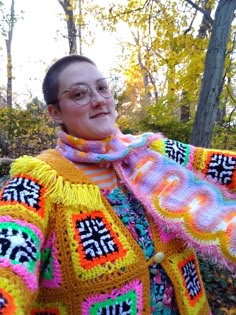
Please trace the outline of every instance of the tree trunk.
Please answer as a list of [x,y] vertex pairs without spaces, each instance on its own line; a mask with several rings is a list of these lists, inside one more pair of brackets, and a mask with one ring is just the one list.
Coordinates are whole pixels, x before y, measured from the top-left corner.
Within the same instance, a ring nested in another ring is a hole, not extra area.
[[7,52],[7,106],[8,108],[12,108],[12,65],[11,48],[11,44],[7,43],[7,41],[6,40]]
[[185,104],[181,106],[180,111],[180,121],[183,122],[188,122],[190,119],[190,106],[189,102],[186,102],[185,97],[186,93],[184,90],[182,93],[182,99],[183,103],[185,100]]
[[4,132],[0,134],[0,152],[1,156],[8,156],[9,154],[9,145],[7,141],[6,140],[7,137],[6,136]]
[[225,60],[226,48],[230,34],[231,24],[234,17],[234,12],[236,9],[236,0],[220,0],[215,14],[215,18],[213,23],[212,32],[205,60],[205,69],[202,82],[198,105],[193,127],[190,143],[196,146],[210,147],[212,135],[218,107],[223,82],[222,81]]
[[69,54],[77,54],[77,40],[76,42],[77,35],[77,31],[76,26],[74,20],[74,14],[73,9],[70,9],[68,11],[68,7],[70,8],[70,1],[68,0],[58,0],[62,7],[66,16],[67,24],[67,28],[69,47]]
[[79,0],[79,12],[80,22],[78,27],[78,31],[79,45],[79,54],[82,55],[82,27],[81,23],[82,11],[82,0]]
[[[208,34],[206,33],[209,32],[211,29],[211,24],[209,20],[206,16],[206,14],[203,14],[201,23],[199,28],[197,37],[200,38],[207,38]],[[190,102],[189,104],[185,104],[180,107],[180,120],[181,122],[185,122],[189,121],[191,117],[190,108]],[[205,0],[204,5],[204,10],[207,14],[207,16],[210,16],[212,11],[211,7],[207,7],[209,6],[209,1],[207,0]],[[186,91],[183,91],[182,96],[183,101],[185,99]]]
[[15,21],[15,13],[14,6],[15,2],[16,1],[12,0],[11,5],[10,19],[8,23],[8,38],[4,41],[6,42],[7,58],[7,106],[8,108],[12,108],[12,59],[11,48],[13,33]]

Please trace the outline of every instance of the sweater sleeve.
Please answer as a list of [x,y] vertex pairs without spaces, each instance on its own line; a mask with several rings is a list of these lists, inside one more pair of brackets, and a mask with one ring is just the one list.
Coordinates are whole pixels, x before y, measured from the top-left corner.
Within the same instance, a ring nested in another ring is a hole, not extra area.
[[0,196],[0,313],[5,315],[10,314],[15,315],[28,314],[30,308],[38,293],[39,281],[39,273],[44,239],[47,231],[50,203],[45,199],[46,189],[37,179],[26,172],[18,171],[11,178],[2,189]]
[[153,216],[161,226],[165,227],[174,235],[182,239],[186,242],[186,246],[194,248],[197,252],[207,256],[231,270],[235,270],[236,266],[236,177],[235,179],[236,171],[235,167],[236,157],[235,152],[198,148],[168,139],[155,140],[151,145],[151,149],[159,153],[159,164],[155,171],[156,182],[154,194],[148,198],[151,200],[151,212]]
[[199,147],[195,147],[184,143],[169,139],[160,139],[155,141],[151,144],[151,148],[159,152],[172,159],[181,165],[194,172],[197,174],[201,174],[205,179],[209,179],[212,183],[217,182],[220,186],[224,186],[228,191],[232,192],[236,192],[236,152],[233,151],[208,149]]

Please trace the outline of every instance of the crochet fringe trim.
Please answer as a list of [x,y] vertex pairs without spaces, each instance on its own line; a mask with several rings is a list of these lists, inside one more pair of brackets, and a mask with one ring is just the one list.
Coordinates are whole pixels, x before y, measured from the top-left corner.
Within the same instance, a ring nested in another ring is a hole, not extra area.
[[41,184],[45,186],[46,190],[46,196],[50,196],[49,197],[53,203],[58,204],[62,203],[66,206],[70,205],[75,206],[79,204],[85,207],[94,209],[95,208],[104,209],[104,204],[103,204],[99,188],[92,184],[81,184],[75,183],[75,184],[65,180],[63,177],[58,174],[56,170],[52,169],[50,165],[43,161],[35,157],[28,156],[24,156],[15,160],[11,168],[10,173],[11,177],[19,175],[24,176],[24,174],[30,175],[33,178],[37,179]]

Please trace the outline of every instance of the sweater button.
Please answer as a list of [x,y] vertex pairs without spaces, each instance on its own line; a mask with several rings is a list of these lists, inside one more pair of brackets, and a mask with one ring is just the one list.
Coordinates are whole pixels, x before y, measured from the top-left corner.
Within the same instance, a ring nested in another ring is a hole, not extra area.
[[157,264],[162,262],[164,258],[164,253],[163,252],[159,252],[155,254],[154,258],[154,262],[157,263]]

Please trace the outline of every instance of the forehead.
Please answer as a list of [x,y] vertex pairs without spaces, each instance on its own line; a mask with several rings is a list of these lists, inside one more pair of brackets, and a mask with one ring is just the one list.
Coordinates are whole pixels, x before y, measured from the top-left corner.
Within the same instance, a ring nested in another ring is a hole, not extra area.
[[63,90],[66,89],[74,84],[79,82],[83,82],[89,84],[93,84],[99,79],[103,77],[102,73],[100,72],[96,66],[87,62],[74,62],[66,67],[60,74],[59,77],[59,90]]

